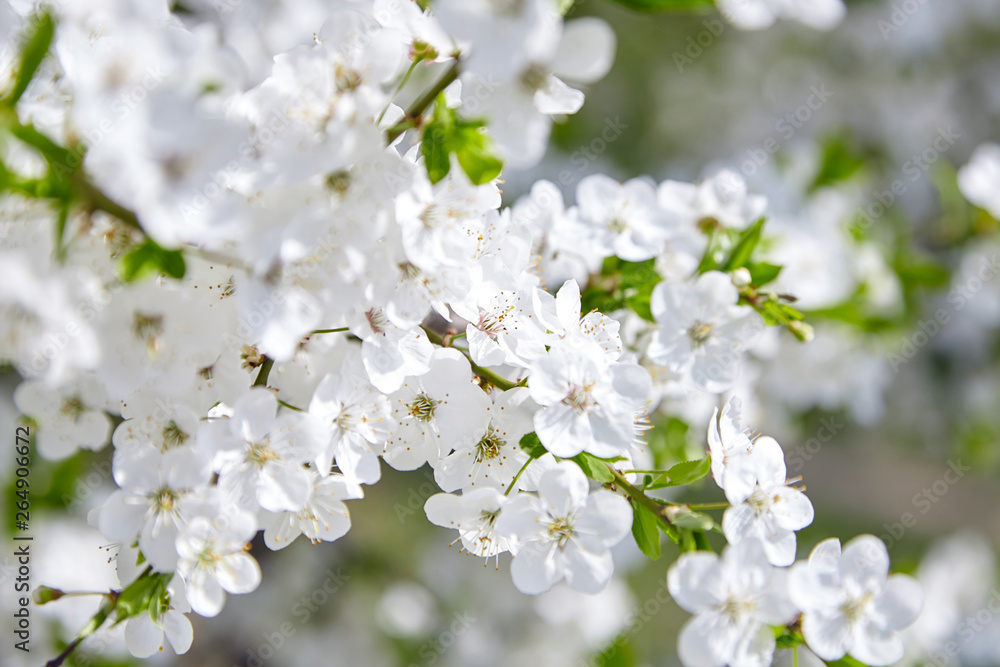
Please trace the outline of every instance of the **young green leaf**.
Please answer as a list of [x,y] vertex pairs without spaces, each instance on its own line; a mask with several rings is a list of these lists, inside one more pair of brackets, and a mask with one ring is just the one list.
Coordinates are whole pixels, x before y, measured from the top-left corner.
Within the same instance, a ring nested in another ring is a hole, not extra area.
[[634,516],[632,526],[632,533],[637,545],[646,556],[653,560],[659,559],[661,552],[659,521],[652,512],[641,504],[635,503],[633,507]]
[[709,457],[697,460],[681,462],[668,469],[660,480],[656,480],[646,488],[652,489],[688,485],[706,476],[711,468],[711,461]]
[[540,442],[539,438],[535,432],[529,432],[521,438],[519,444],[520,448],[528,454],[531,459],[539,458],[548,452]]
[[588,477],[602,483],[608,483],[615,480],[611,472],[607,467],[604,461],[585,452],[581,453],[569,460],[576,462]]
[[158,600],[167,594],[166,587],[174,573],[166,573],[160,574],[146,573],[138,578],[120,593],[115,607],[117,620],[119,622],[149,610],[151,605],[158,604]]
[[761,218],[743,232],[722,268],[723,271],[731,271],[737,268],[747,265],[754,249],[760,241],[762,229],[766,219]]
[[454,148],[460,165],[472,183],[476,185],[482,185],[494,179],[499,175],[504,162],[496,155],[492,140],[485,132],[481,123],[461,122],[454,136]]
[[166,250],[151,240],[147,240],[124,256],[120,263],[120,272],[123,282],[135,282],[151,275],[164,274],[173,278],[180,279],[185,275],[186,267],[182,252],[178,250]]
[[758,288],[771,282],[777,278],[783,267],[781,266],[765,262],[747,264],[746,267],[750,272],[752,285]]
[[27,88],[48,51],[54,35],[54,22],[50,14],[44,12],[30,23],[30,28],[33,32],[25,45],[15,80],[14,87],[6,101],[11,106],[15,105]]

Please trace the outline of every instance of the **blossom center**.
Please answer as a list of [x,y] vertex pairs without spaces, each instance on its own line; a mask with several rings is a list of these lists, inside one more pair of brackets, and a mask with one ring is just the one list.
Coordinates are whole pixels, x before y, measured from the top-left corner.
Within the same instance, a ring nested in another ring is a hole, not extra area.
[[183,445],[188,440],[189,435],[180,428],[175,421],[172,420],[164,426],[162,433],[163,441],[167,448]]
[[493,11],[500,16],[515,17],[522,13],[524,8],[524,0],[490,0]]
[[222,560],[222,556],[217,549],[214,541],[207,541],[198,554],[196,559],[199,565],[207,569],[214,569],[217,563]]
[[419,394],[413,401],[406,406],[411,416],[420,421],[428,422],[433,418],[438,402],[425,394]]
[[581,413],[587,412],[596,405],[596,401],[592,395],[593,384],[581,385],[574,386],[563,400],[563,403],[572,407],[577,411]]
[[366,312],[366,318],[373,332],[377,334],[383,333],[390,326],[390,321],[381,308],[373,308]]
[[335,75],[335,84],[338,92],[343,92],[353,90],[359,87],[362,82],[362,76],[357,70],[348,67],[338,66]]
[[498,333],[505,329],[505,321],[508,316],[514,309],[514,305],[510,305],[504,308],[496,308],[490,311],[480,311],[478,328],[489,336],[492,340],[496,340]]
[[620,216],[615,216],[609,221],[608,226],[609,230],[615,233],[623,233],[628,229],[628,225],[626,221]]
[[487,434],[477,443],[475,461],[478,463],[496,458],[501,452],[506,443],[491,426],[488,430]]
[[262,443],[252,443],[248,445],[247,456],[247,460],[259,469],[263,467],[268,462],[274,460],[279,460],[280,456],[271,448],[267,442]]
[[148,315],[138,312],[134,313],[133,327],[133,331],[137,338],[148,340],[161,334],[163,330],[163,317],[160,315]]
[[74,422],[78,422],[79,420],[87,410],[86,406],[78,395],[73,395],[63,400],[60,410],[61,414],[65,415],[72,419]]
[[326,182],[326,186],[332,191],[341,196],[345,196],[351,184],[351,176],[349,172],[345,170],[341,170],[327,175]]
[[747,502],[758,517],[770,508],[771,503],[769,494],[766,492],[758,485],[747,501]]
[[862,618],[868,605],[874,597],[873,592],[867,592],[860,597],[848,599],[841,607],[841,611],[850,624],[854,624]]
[[533,94],[534,92],[544,88],[546,83],[548,73],[545,67],[539,64],[532,64],[521,74],[521,83],[528,92]]
[[699,321],[695,321],[687,332],[695,347],[699,347],[709,340],[713,333],[714,327],[711,323],[707,323]]
[[447,219],[447,213],[440,207],[430,203],[422,212],[418,217],[423,224],[425,228],[429,230],[434,229],[443,225]]
[[549,526],[548,533],[550,540],[556,541],[560,548],[564,547],[574,533],[572,525],[568,517],[556,518]]
[[174,490],[168,487],[164,487],[155,492],[153,500],[153,505],[157,513],[168,513],[173,511],[175,503],[179,496]]
[[734,597],[728,599],[723,603],[721,611],[730,621],[735,623],[740,619],[753,613],[756,608],[756,604],[751,600]]

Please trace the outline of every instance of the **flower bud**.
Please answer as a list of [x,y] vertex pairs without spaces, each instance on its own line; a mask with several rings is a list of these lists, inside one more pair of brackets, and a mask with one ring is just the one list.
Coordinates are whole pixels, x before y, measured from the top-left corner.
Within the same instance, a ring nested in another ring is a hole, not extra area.
[[814,336],[814,330],[812,326],[802,321],[793,321],[788,324],[788,328],[798,340],[805,342],[809,342],[813,340]]
[[62,590],[45,586],[40,586],[32,593],[32,598],[37,605],[42,605],[59,599],[65,594]]
[[734,286],[741,289],[751,284],[752,280],[752,277],[748,269],[741,267],[734,270],[731,277],[731,280]]

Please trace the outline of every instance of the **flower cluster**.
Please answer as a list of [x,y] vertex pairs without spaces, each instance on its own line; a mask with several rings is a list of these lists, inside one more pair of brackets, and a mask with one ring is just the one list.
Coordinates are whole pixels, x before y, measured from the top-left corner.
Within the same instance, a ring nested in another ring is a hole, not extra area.
[[683,629],[677,649],[686,667],[739,667],[771,664],[777,639],[772,627],[799,623],[803,641],[822,660],[835,661],[849,654],[867,665],[891,665],[903,658],[904,646],[900,631],[915,622],[922,608],[922,591],[915,580],[905,575],[888,576],[889,560],[885,544],[871,535],[860,536],[843,547],[835,537],[817,544],[807,561],[795,563],[796,532],[813,522],[813,506],[803,493],[787,484],[783,450],[774,439],[740,428],[740,402],[732,398],[721,413],[714,414],[709,431],[713,476],[732,504],[725,512],[722,527],[729,544],[721,557],[701,551],[683,554],[668,572],[668,589],[681,607],[696,615]]
[[[115,491],[89,520],[122,547],[122,590],[115,611],[134,655],[149,656],[167,640],[180,653],[192,643],[187,611],[215,617],[227,598],[256,590],[262,573],[248,545],[261,531],[266,548],[281,550],[303,535],[312,542],[337,540],[352,526],[348,506],[380,479],[382,462],[404,472],[429,464],[440,490],[424,507],[431,523],[458,530],[464,549],[486,559],[510,552],[513,585],[531,595],[562,581],[585,594],[604,590],[615,570],[611,549],[640,525],[653,527],[639,546],[659,552],[660,530],[682,545],[703,544],[712,520],[648,494],[659,482],[638,480],[651,455],[643,436],[661,397],[724,393],[739,380],[743,358],[768,326],[780,325],[805,342],[813,335],[790,296],[766,288],[782,268],[762,260],[765,198],[749,193],[742,177],[726,169],[696,184],[591,175],[579,181],[572,206],[553,183],[539,180],[518,202],[502,207],[500,170],[534,166],[542,159],[553,118],[577,112],[585,98],[578,88],[607,74],[614,56],[615,34],[597,18],[564,21],[555,0],[503,2],[381,0],[337,3],[312,35],[281,35],[291,47],[263,57],[247,39],[240,19],[193,2],[177,15],[162,2],[56,3],[51,13],[17,14],[26,47],[0,104],[0,167],[3,249],[0,253],[0,356],[25,378],[14,396],[19,409],[38,423],[38,449],[53,460],[112,442]],[[801,612],[804,641],[825,660],[851,653],[876,665],[895,658],[894,631],[910,622],[917,604],[909,584],[886,582],[887,559],[862,563],[858,546],[823,543],[807,564],[794,566],[797,531],[813,521],[812,503],[788,482],[780,445],[743,431],[732,401],[710,427],[711,471],[729,503],[720,527],[731,546],[721,560],[703,552],[685,555],[670,572],[671,593],[698,617],[681,636],[680,655],[687,665],[764,664],[774,650],[770,625],[787,625]],[[841,3],[756,2],[740,8],[742,24],[764,25],[780,14],[821,26],[838,19]],[[708,473],[708,459],[684,463],[687,484]],[[662,486],[681,484],[673,469],[656,473]]]

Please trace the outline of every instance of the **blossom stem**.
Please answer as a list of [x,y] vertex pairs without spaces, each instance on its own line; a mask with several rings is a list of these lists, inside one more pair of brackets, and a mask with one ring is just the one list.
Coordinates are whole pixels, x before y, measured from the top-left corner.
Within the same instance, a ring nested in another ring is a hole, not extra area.
[[515,487],[517,482],[529,465],[534,459],[530,457],[523,465],[516,474],[510,483],[507,489],[504,494],[505,496],[510,494]]
[[45,663],[45,667],[60,667],[64,662],[75,650],[84,639],[98,630],[107,620],[115,609],[118,601],[118,592],[112,591],[106,594],[107,599],[103,601],[97,612],[71,642],[62,653]]
[[[395,97],[402,89],[408,81],[419,62],[419,60],[415,60],[409,67],[394,91],[392,97]],[[376,119],[376,124],[380,123],[391,105],[391,98],[389,102]]]
[[347,327],[340,327],[342,328],[324,329],[319,329],[311,331],[309,335],[325,334],[334,333],[345,332],[350,329]]
[[694,511],[699,511],[721,509],[727,509],[731,505],[727,502],[718,502],[716,503],[688,504],[688,508]]
[[288,403],[278,398],[278,403],[283,406],[294,411],[303,412],[305,411],[303,409]]
[[274,361],[269,357],[265,356],[261,364],[257,375],[251,387],[263,386],[266,388],[269,374],[273,366]]
[[459,74],[459,60],[455,59],[435,85],[416,100],[407,108],[404,120],[388,130],[387,135],[387,143],[391,144],[397,138],[410,126],[413,126],[413,121],[420,117],[423,113],[444,89],[457,79]]
[[664,531],[676,544],[679,539],[679,534],[665,513],[665,506],[660,504],[627,481],[623,473],[619,471],[611,464],[604,463],[614,478],[616,486],[627,496],[650,511],[661,522]]
[[69,171],[69,183],[72,193],[90,209],[103,211],[117,218],[122,222],[139,231],[143,231],[136,214],[113,200],[91,182],[87,178],[79,167],[80,157],[76,152],[61,146],[30,124],[23,124],[15,119],[11,122],[10,132],[20,140],[36,149],[56,173]]
[[[506,391],[522,385],[519,383],[508,380],[490,369],[479,366],[473,362],[467,350],[460,348],[453,348],[460,351],[469,360],[474,374],[501,390]],[[445,342],[445,338],[425,325],[422,327],[430,341],[435,344],[444,347],[450,347]]]

